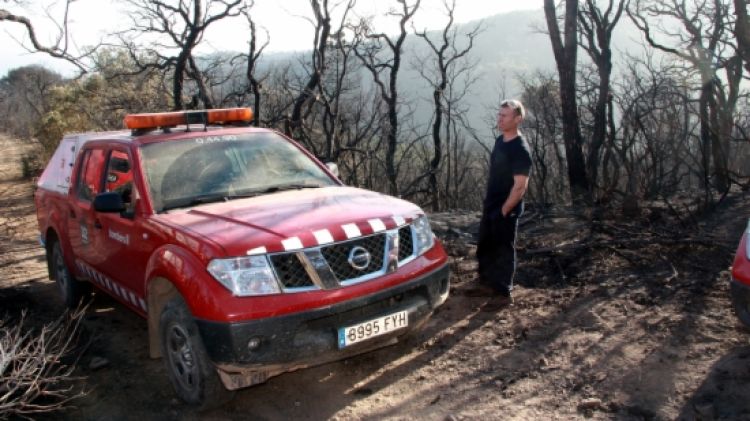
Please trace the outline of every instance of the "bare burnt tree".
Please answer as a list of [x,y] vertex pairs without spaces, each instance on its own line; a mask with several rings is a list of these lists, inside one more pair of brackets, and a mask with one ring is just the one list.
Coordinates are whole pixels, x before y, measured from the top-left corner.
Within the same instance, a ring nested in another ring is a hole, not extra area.
[[[728,47],[732,42],[727,38],[732,36],[729,6],[727,2],[720,0],[667,1],[635,0],[628,10],[628,14],[644,35],[649,45],[667,53],[689,65],[688,71],[697,73],[700,80],[699,103],[700,135],[703,155],[702,164],[706,204],[711,201],[710,189],[712,178],[714,187],[721,193],[726,194],[730,186],[728,162],[728,145],[733,125],[733,117],[739,95],[739,84],[742,77],[742,62],[736,50]],[[681,32],[653,29],[656,21],[661,29],[664,21],[675,22],[683,27]],[[723,77],[718,77],[721,70],[725,71]]]
[[289,113],[295,99],[296,91],[292,88],[293,84],[293,63],[290,61],[276,63],[266,77],[266,81],[263,86],[263,106],[264,112],[262,116],[264,125],[282,131],[288,126]]
[[611,44],[612,34],[622,15],[626,0],[607,0],[605,8],[601,8],[596,0],[585,0],[580,9],[578,19],[580,35],[580,44],[590,57],[596,67],[598,78],[597,93],[593,110],[593,126],[588,145],[586,160],[586,170],[589,186],[592,191],[597,188],[601,148],[607,138],[608,118],[609,113],[607,109],[611,95],[612,49]]
[[652,199],[667,198],[682,188],[690,188],[691,180],[700,180],[701,174],[696,170],[700,168],[699,140],[693,138],[693,112],[688,85],[684,80],[678,67],[654,64],[652,55],[636,59],[631,58],[628,62],[615,99],[621,115],[620,132],[612,146],[614,152],[608,163],[605,173],[612,182],[608,188],[621,197],[624,206],[636,211],[639,198]]
[[357,46],[353,39],[353,34],[348,23],[348,14],[354,6],[354,1],[349,1],[346,6],[341,16],[340,22],[335,31],[330,35],[329,46],[331,52],[325,62],[326,71],[317,87],[317,93],[321,110],[319,118],[323,141],[321,157],[326,161],[338,162],[342,151],[351,146],[344,143],[344,131],[349,130],[353,124],[352,115],[359,114],[358,110],[362,105],[353,97],[354,91],[363,89],[352,77],[358,69],[357,63],[353,60],[355,50]]
[[[302,131],[303,107],[306,105],[310,106],[310,102],[316,99],[316,94],[326,69],[326,56],[329,45],[329,38],[331,34],[331,13],[328,0],[310,0],[314,20],[310,20],[314,27],[314,46],[312,53],[310,73],[306,82],[295,99],[288,125],[285,129],[287,135],[294,137],[309,145],[310,141]],[[350,0],[346,7],[344,14],[345,16],[354,5],[354,1]]]
[[555,175],[564,173],[566,165],[562,145],[561,111],[559,93],[559,86],[554,76],[539,71],[518,80],[522,86],[522,100],[526,108],[527,116],[523,125],[524,136],[528,141],[532,151],[533,175],[530,179],[529,199],[533,202],[545,205],[564,200],[566,187],[565,178]]
[[386,140],[386,175],[388,182],[388,193],[392,195],[399,195],[398,174],[396,163],[396,150],[398,145],[399,125],[399,96],[397,83],[402,61],[403,44],[407,36],[407,25],[418,9],[421,0],[416,0],[413,4],[409,4],[407,0],[397,0],[401,10],[388,11],[388,15],[399,18],[399,30],[394,39],[383,33],[375,33],[366,21],[361,22],[357,29],[358,34],[361,39],[360,46],[354,52],[371,74],[380,94],[381,100],[387,109]]
[[250,38],[248,46],[248,52],[246,56],[246,66],[245,75],[247,82],[247,92],[251,94],[253,98],[253,106],[254,116],[253,123],[256,127],[260,126],[261,118],[261,85],[263,78],[257,75],[257,66],[261,56],[270,41],[270,37],[267,30],[265,40],[259,47],[257,37],[256,24],[250,13],[252,5],[243,12],[247,21],[250,31]]
[[583,143],[578,112],[578,106],[576,98],[578,33],[578,21],[579,7],[578,0],[564,0],[565,11],[563,17],[564,27],[562,32],[560,28],[555,0],[544,0],[544,8],[547,26],[558,71],[563,123],[563,133],[566,153],[567,167],[571,198],[575,204],[590,200],[589,185],[583,153]]
[[[201,42],[205,33],[209,26],[224,19],[238,16],[248,7],[243,0],[127,0],[134,10],[131,12],[132,28],[126,32],[133,39],[123,41],[131,52],[131,56],[141,69],[154,69],[169,70],[173,72],[172,93],[175,111],[186,107],[183,97],[185,78],[191,79],[197,86],[197,97],[205,108],[213,108],[213,102],[202,71],[193,54],[195,49]],[[147,41],[150,45],[144,48],[148,57],[154,57],[154,61],[143,62],[135,42],[139,36],[151,36],[156,37]],[[171,50],[177,54],[165,53]]]
[[476,62],[466,60],[463,66],[453,66],[448,77],[451,81],[443,95],[445,102],[445,116],[444,135],[446,152],[442,169],[444,209],[456,209],[461,208],[476,209],[480,208],[485,188],[486,176],[488,168],[481,165],[488,163],[484,151],[476,147],[475,143],[469,141],[472,137],[468,129],[468,116],[470,112],[468,97],[474,94],[473,86],[478,80],[475,72]]
[[86,392],[77,386],[83,378],[73,375],[78,358],[75,348],[80,337],[80,325],[86,308],[79,308],[73,312],[64,314],[55,321],[45,324],[37,329],[31,328],[24,312],[15,321],[5,314],[0,320],[0,419],[32,419],[41,415],[59,413],[74,406],[74,401],[85,396]]
[[463,35],[466,45],[462,46],[457,45],[459,37],[454,23],[455,0],[451,0],[450,4],[445,0],[444,5],[448,19],[447,23],[439,34],[438,40],[431,39],[426,30],[416,31],[416,35],[424,40],[431,50],[435,62],[434,74],[427,74],[431,70],[423,63],[417,68],[423,79],[427,81],[432,88],[433,113],[432,120],[432,139],[433,153],[430,163],[429,171],[426,175],[429,181],[429,189],[431,193],[431,209],[438,212],[441,208],[441,190],[438,185],[438,179],[441,161],[443,154],[443,141],[441,131],[446,129],[446,136],[450,136],[449,127],[450,122],[444,127],[443,121],[447,106],[445,96],[448,86],[452,81],[449,77],[451,72],[458,62],[469,53],[473,47],[475,37],[480,33],[480,28],[476,27]]
[[[232,53],[224,51],[219,51],[201,56],[195,58],[195,67],[199,69],[202,80],[202,85],[209,98],[209,103],[214,107],[222,107],[238,92],[244,91],[246,84],[243,83],[241,89],[237,89],[237,81],[244,78],[244,68],[233,65],[236,55]],[[201,96],[194,95],[191,103],[187,107],[196,108],[201,102]],[[189,80],[193,80],[196,74],[191,71],[186,73]],[[236,106],[246,106],[247,102],[241,102]],[[197,87],[199,83],[191,82]]]
[[736,20],[735,23],[735,33],[737,40],[739,52],[743,60],[746,71],[750,74],[750,21],[748,17],[747,4],[747,0],[734,0]]
[[737,183],[744,192],[750,190],[750,161],[745,158],[750,155],[750,103],[746,97],[738,107],[736,119],[736,132],[733,141],[734,152],[730,155],[731,159],[730,163],[735,172],[734,177]]
[[377,181],[382,172],[377,169],[385,166],[377,152],[382,150],[382,138],[378,135],[382,130],[383,113],[377,100],[378,95],[374,89],[365,89],[359,88],[341,103],[339,113],[341,114],[340,137],[342,144],[335,159],[341,169],[342,179],[348,184],[374,189],[377,185]]
[[[31,43],[31,47],[26,49],[33,52],[40,52],[55,58],[64,60],[74,65],[82,75],[88,72],[88,67],[84,64],[85,59],[95,52],[99,44],[89,47],[88,51],[84,53],[79,53],[74,50],[71,39],[69,28],[70,5],[76,0],[65,0],[64,5],[62,18],[55,22],[58,32],[55,41],[48,45],[46,45],[40,42],[34,25],[29,18],[23,15],[4,8],[0,8],[0,22],[6,22],[20,24],[25,28],[26,35]],[[18,6],[25,2],[18,0],[6,0],[3,2]]]

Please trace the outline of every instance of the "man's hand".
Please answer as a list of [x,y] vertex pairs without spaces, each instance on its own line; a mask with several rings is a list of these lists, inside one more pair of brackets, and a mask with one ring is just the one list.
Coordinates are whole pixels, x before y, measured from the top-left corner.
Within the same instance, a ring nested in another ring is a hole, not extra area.
[[527,189],[529,177],[525,175],[513,175],[514,183],[510,193],[508,196],[501,209],[501,217],[506,218],[518,204],[523,197]]
[[506,209],[506,206],[504,205],[501,210],[501,216],[504,218],[508,217],[508,216],[512,210],[512,208]]

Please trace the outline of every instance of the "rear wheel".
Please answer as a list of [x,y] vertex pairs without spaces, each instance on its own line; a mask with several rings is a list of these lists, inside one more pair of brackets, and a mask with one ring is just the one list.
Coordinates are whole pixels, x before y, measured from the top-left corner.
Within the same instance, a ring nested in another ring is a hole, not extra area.
[[69,308],[74,308],[78,306],[82,299],[86,298],[90,293],[91,289],[89,284],[77,281],[72,275],[66,264],[59,241],[55,241],[52,247],[52,252],[51,261],[53,273],[64,303]]
[[184,401],[201,409],[206,409],[217,406],[229,401],[234,396],[233,392],[225,389],[206,351],[196,325],[185,303],[181,297],[175,297],[166,304],[160,316],[160,339],[162,353],[171,382],[177,395]]
[[750,289],[747,288],[740,285],[735,282],[731,282],[731,298],[735,313],[745,328],[750,329]]

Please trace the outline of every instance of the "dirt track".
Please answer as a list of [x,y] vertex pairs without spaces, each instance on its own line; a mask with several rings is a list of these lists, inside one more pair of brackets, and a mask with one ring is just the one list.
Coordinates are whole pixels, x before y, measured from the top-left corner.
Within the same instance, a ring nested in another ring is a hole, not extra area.
[[[81,358],[78,374],[88,379],[80,385],[90,392],[62,417],[70,419],[384,419],[644,419],[750,419],[750,338],[733,316],[728,297],[728,269],[736,242],[750,215],[750,198],[735,194],[711,220],[683,229],[669,221],[644,218],[607,220],[592,234],[580,217],[562,215],[527,223],[522,229],[516,305],[496,313],[482,311],[483,299],[462,295],[474,277],[468,233],[475,227],[476,215],[464,213],[434,215],[435,227],[452,255],[453,294],[419,334],[398,345],[344,361],[278,376],[261,385],[240,391],[229,405],[198,415],[175,399],[161,361],[147,358],[146,323],[104,294],[98,293],[84,323],[85,335],[93,341]],[[42,251],[38,245],[31,184],[20,179],[20,157],[26,149],[0,136],[0,202],[3,208],[0,217],[0,311],[14,316],[25,308],[37,322],[53,319],[62,309],[54,284],[47,280]],[[633,247],[618,245],[616,239],[636,233],[648,239],[681,229],[716,245],[686,242],[669,244],[646,240]],[[595,235],[601,246],[567,252],[534,254],[530,251],[580,241],[584,235]],[[93,358],[105,358],[108,364],[96,370],[89,368]]]

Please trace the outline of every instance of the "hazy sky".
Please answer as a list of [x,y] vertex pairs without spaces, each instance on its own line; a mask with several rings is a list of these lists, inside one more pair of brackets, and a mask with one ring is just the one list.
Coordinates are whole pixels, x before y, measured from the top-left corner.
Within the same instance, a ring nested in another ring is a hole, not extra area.
[[[306,50],[312,48],[312,26],[303,17],[312,15],[309,0],[256,0],[253,8],[256,24],[265,28],[270,33],[270,42],[267,51],[283,51]],[[121,2],[110,0],[78,0],[72,4],[70,12],[70,32],[73,43],[79,46],[93,45],[112,31],[127,29],[131,22]],[[0,26],[0,78],[10,69],[29,64],[42,64],[63,72],[68,72],[73,68],[59,60],[54,60],[39,53],[32,54],[25,51],[18,41],[28,42],[20,25],[4,22]],[[490,16],[515,10],[541,9],[543,0],[456,0],[455,20],[459,23],[477,20]],[[225,50],[244,51],[248,41],[246,25],[241,18],[233,21],[222,21],[209,27],[204,42],[199,51]],[[38,0],[30,2],[26,9],[11,9],[11,11],[29,17],[38,29],[40,41],[51,44],[58,34],[54,22],[47,15],[59,20],[63,13],[59,6],[63,0]],[[398,4],[392,0],[357,0],[355,12],[358,16],[376,16],[375,27],[380,31],[389,33],[397,30],[396,18],[383,16],[388,10]],[[434,29],[442,27],[447,20],[445,13],[444,0],[423,0],[415,18],[415,26],[419,29]],[[331,5],[341,1],[332,0]]]

